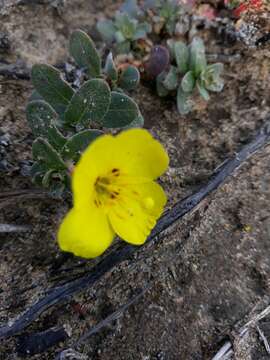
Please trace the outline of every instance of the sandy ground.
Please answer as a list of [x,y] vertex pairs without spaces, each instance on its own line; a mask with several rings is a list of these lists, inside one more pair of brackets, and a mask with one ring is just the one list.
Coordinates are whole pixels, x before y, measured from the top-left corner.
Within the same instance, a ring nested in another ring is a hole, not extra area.
[[[151,289],[117,321],[82,344],[78,350],[90,359],[181,360],[210,359],[228,339],[234,344],[234,360],[260,360],[269,358],[254,326],[240,339],[237,331],[254,315],[265,309],[270,302],[269,282],[270,260],[270,149],[266,147],[249,161],[221,188],[192,213],[176,224],[159,242],[140,249],[136,256],[120,265],[92,288],[41,315],[37,321],[25,330],[26,335],[63,325],[69,330],[70,338],[42,354],[30,356],[31,359],[53,359],[58,350],[68,347],[88,329],[127,301],[135,291],[153,282]],[[231,42],[214,29],[203,32],[209,52],[228,56],[225,66],[225,88],[222,93],[212,95],[209,105],[199,102],[194,112],[184,119],[178,114],[173,100],[160,100],[149,87],[141,85],[134,95],[146,120],[146,126],[167,148],[171,161],[169,171],[161,180],[168,194],[170,206],[205,183],[214,169],[250,139],[254,132],[268,119],[270,103],[270,45],[255,49],[248,48],[239,43]],[[43,295],[47,288],[69,281],[79,274],[90,272],[93,263],[69,256],[63,258],[55,242],[55,232],[62,217],[70,205],[64,200],[37,199],[20,201],[4,206],[0,211],[0,222],[32,226],[29,232],[10,234],[0,234],[0,321],[3,325],[17,316]],[[67,41],[72,30],[79,28],[91,33],[95,22],[103,13],[106,3],[106,13],[110,13],[118,5],[110,1],[71,0],[66,2],[44,1],[40,4],[19,5],[17,0],[0,0],[0,62],[20,62],[28,66],[38,62],[56,64],[67,60]],[[34,188],[27,174],[31,158],[31,143],[33,138],[26,122],[24,109],[32,89],[31,81],[9,79],[0,76],[0,192]],[[20,335],[0,342],[0,360],[13,360],[22,358],[16,353]],[[260,324],[266,328],[270,318],[265,317]],[[83,314],[78,313],[78,305],[83,307]]]

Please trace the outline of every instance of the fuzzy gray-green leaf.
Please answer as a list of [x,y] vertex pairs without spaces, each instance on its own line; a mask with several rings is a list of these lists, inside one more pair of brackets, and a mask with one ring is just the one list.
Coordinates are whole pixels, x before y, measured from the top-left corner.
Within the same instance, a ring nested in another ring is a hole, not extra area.
[[163,72],[159,74],[156,79],[156,87],[158,95],[158,96],[163,97],[167,96],[169,94],[169,90],[163,85],[163,81],[164,81],[166,75],[165,72]]
[[125,127],[125,129],[136,128],[142,128],[144,125],[144,119],[141,113],[139,111],[139,114],[129,125]]
[[61,79],[61,75],[59,71],[53,67],[49,65],[43,64],[37,64],[32,67],[31,77],[32,75],[32,81],[35,88],[45,101],[48,102],[59,115],[63,114],[72,97],[74,92],[67,82]]
[[177,106],[178,110],[181,115],[184,115],[190,112],[191,111],[192,105],[190,99],[190,94],[184,92],[182,89],[181,85],[180,85],[177,92]]
[[76,62],[78,66],[82,68],[86,68],[89,76],[92,77],[99,77],[101,73],[101,60],[94,43],[90,37],[84,32],[80,30],[76,30],[78,31],[73,32],[70,39],[70,46],[69,44],[70,53]]
[[66,169],[66,166],[62,159],[56,150],[45,140],[41,138],[37,138],[33,143],[32,148],[32,152],[34,160],[38,161],[40,163],[45,165],[48,170],[53,169],[58,170],[62,170]]
[[65,119],[66,123],[71,124],[81,124],[87,126],[90,121],[101,121],[104,116],[108,110],[110,103],[111,98],[110,94],[110,90],[108,84],[104,80],[98,79],[93,79],[87,81],[74,95],[65,113]]
[[109,43],[113,42],[116,29],[112,21],[113,20],[99,20],[97,24],[97,29],[104,40]]
[[102,120],[102,125],[109,128],[117,128],[124,127],[130,124],[137,118],[139,114],[139,110],[137,105],[131,98],[126,95],[122,93],[114,92],[114,91],[110,94],[112,95],[111,99],[111,103],[108,111],[105,116]]
[[199,81],[198,80],[196,84],[200,94],[205,101],[209,101],[210,97],[210,96],[208,92],[201,82]]
[[181,41],[178,41],[174,43],[173,48],[172,46],[174,56],[177,64],[178,70],[179,68],[180,73],[184,74],[185,73],[188,71],[189,59],[189,51],[187,45]]
[[103,134],[103,132],[102,131],[94,130],[85,130],[83,131],[78,133],[69,138],[64,147],[62,150],[61,154],[64,159],[67,159],[77,161],[79,158],[81,154],[87,147],[87,146],[99,136]]
[[29,102],[37,100],[44,100],[40,94],[35,90],[33,90],[28,100]]
[[176,89],[178,85],[178,79],[179,81],[178,75],[178,71],[176,67],[174,66],[170,66],[170,68],[163,81],[163,85],[167,90],[171,91]]
[[195,74],[196,76],[206,69],[207,64],[205,52],[205,47],[203,42],[202,39],[198,38],[194,38],[191,43],[190,46],[190,65],[191,69]]
[[215,63],[206,67],[206,68],[200,75],[200,79],[201,83],[206,89],[211,91],[218,92],[222,91],[224,84],[223,80],[220,76],[220,75],[223,70],[223,64],[219,63]]
[[54,148],[59,150],[65,145],[66,139],[58,130],[54,124],[56,123],[58,116],[51,106],[45,102],[41,100],[37,100],[31,102],[27,105],[26,112],[28,122],[30,126],[35,137],[41,137],[46,139]]
[[124,69],[120,77],[118,86],[126,90],[131,91],[129,90],[134,90],[137,86],[140,80],[140,74],[137,68],[131,65]]
[[106,59],[105,68],[104,66],[104,71],[108,78],[112,81],[117,81],[118,77],[118,72],[116,68],[115,63],[114,64],[112,53],[110,52],[107,57]]
[[186,73],[181,82],[181,86],[183,91],[187,93],[191,93],[193,91],[195,84],[195,79],[192,71],[190,71]]

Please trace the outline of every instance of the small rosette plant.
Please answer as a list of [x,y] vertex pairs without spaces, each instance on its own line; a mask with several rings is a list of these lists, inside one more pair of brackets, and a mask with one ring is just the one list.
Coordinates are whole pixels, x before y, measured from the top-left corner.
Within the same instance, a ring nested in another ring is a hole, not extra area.
[[218,92],[222,91],[224,84],[221,75],[223,68],[223,64],[219,63],[211,64],[207,64],[204,42],[199,38],[194,38],[189,46],[180,41],[170,41],[169,44],[172,57],[175,63],[157,76],[156,81],[157,92],[159,96],[166,96],[171,92],[177,92],[177,107],[180,114],[187,114],[192,110],[193,102],[193,96],[197,90],[202,98],[207,101],[208,101],[210,97],[209,92]]
[[[80,69],[84,71],[84,83],[79,87],[72,86],[62,78],[60,71],[50,65],[42,64],[34,65],[32,69],[32,80],[35,90],[27,107],[26,111],[28,122],[36,139],[32,147],[34,162],[32,169],[33,180],[38,184],[51,188],[51,190],[61,192],[69,185],[69,173],[85,148],[94,140],[103,133],[103,128],[123,128],[143,125],[143,118],[134,100],[124,93],[124,89],[128,91],[135,89],[140,80],[140,75],[136,67],[130,66],[121,71],[116,68],[111,54],[108,55],[104,67],[101,66],[101,59],[92,40],[83,31],[76,31],[71,35],[70,44],[70,53]],[[92,127],[99,126],[98,130]]]
[[136,48],[138,40],[146,39],[147,34],[151,32],[151,26],[149,23],[142,21],[137,17],[140,12],[136,4],[132,4],[126,3],[120,11],[116,12],[114,19],[110,20],[106,19],[98,21],[97,25],[97,29],[105,42],[109,44],[115,43],[115,47],[116,53],[120,54],[124,53],[128,53]]
[[143,7],[145,12],[145,16],[148,21],[152,24],[153,32],[158,35],[162,34],[174,35],[176,31],[177,24],[182,20],[182,28],[185,25],[183,21],[182,16],[186,14],[184,7],[180,5],[180,2],[176,0],[146,0]]
[[109,44],[115,43],[115,49],[117,54],[133,52],[137,54],[140,50],[144,56],[146,52],[147,47],[146,43],[145,45],[138,43],[143,40],[150,40],[149,38],[153,35],[175,35],[177,24],[181,24],[180,28],[182,29],[181,33],[185,33],[189,27],[189,26],[183,16],[186,12],[183,6],[181,6],[177,0],[147,0],[141,3],[139,8],[137,0],[127,0],[116,13],[113,20],[105,19],[98,21],[97,25],[97,29],[105,42]]
[[144,243],[161,215],[167,200],[162,188],[155,180],[166,171],[169,161],[168,155],[162,145],[156,140],[145,129],[131,129],[123,131],[116,136],[106,135],[101,136],[88,146],[75,167],[72,174],[73,206],[64,219],[58,233],[58,242],[61,249],[85,258],[93,258],[102,254],[110,245],[116,235],[131,244],[140,245]]

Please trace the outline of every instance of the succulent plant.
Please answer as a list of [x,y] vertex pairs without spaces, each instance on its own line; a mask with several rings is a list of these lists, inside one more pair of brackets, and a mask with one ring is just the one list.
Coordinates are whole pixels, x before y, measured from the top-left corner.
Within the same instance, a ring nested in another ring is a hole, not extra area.
[[186,15],[186,9],[180,4],[178,0],[145,0],[138,6],[137,0],[126,0],[121,7],[115,14],[113,19],[104,19],[97,22],[97,29],[106,43],[110,44],[115,43],[116,52],[119,54],[142,49],[141,48],[138,40],[149,39],[149,35],[158,34],[158,35],[163,34],[175,35],[177,24],[181,23],[181,28],[187,28],[183,15]]
[[[135,46],[137,41],[141,39],[145,39],[150,31],[151,33],[151,25],[146,22],[141,21],[137,18],[133,7],[130,9],[127,5],[129,4],[127,3],[122,7],[121,11],[116,12],[115,16],[113,20],[106,20],[106,19],[98,21],[97,28],[100,34],[105,41],[110,44],[115,42],[116,46],[116,51],[118,54],[125,53],[129,53]],[[135,1],[133,6],[137,6]]]
[[[177,23],[181,18],[181,16],[185,13],[184,9],[177,0],[161,0],[157,1],[148,1],[148,9],[154,12],[154,16],[152,17],[154,32],[160,34],[162,31],[172,36],[175,32]],[[147,6],[147,1],[146,4]]]
[[156,78],[156,83],[157,91],[159,96],[167,96],[172,91],[177,91],[177,105],[178,111],[182,114],[186,114],[191,111],[193,102],[192,97],[196,89],[204,100],[208,101],[210,97],[209,92],[218,92],[222,91],[224,84],[221,78],[221,74],[223,70],[223,64],[219,63],[208,65],[206,59],[204,42],[199,38],[194,38],[189,46],[182,42],[181,41],[169,42],[169,45],[173,59],[176,64],[172,64]]
[[39,184],[49,187],[54,191],[62,191],[69,185],[69,171],[79,158],[83,150],[104,132],[90,128],[97,124],[102,128],[122,128],[143,125],[143,118],[134,100],[123,92],[135,89],[140,80],[140,74],[136,67],[128,66],[121,71],[116,68],[111,52],[107,57],[104,68],[102,68],[101,60],[93,42],[85,32],[75,31],[71,36],[69,45],[70,53],[78,66],[84,70],[86,80],[80,87],[75,89],[62,78],[60,71],[52,66],[44,64],[35,64],[32,69],[32,80],[35,90],[31,97],[26,109],[27,120],[36,139],[32,147],[34,163],[32,170],[33,179]]

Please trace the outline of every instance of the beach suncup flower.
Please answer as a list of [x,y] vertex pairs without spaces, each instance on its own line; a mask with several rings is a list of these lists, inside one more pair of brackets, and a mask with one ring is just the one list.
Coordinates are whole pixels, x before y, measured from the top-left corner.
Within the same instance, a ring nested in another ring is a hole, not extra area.
[[162,213],[167,200],[166,196],[161,186],[154,181],[165,172],[168,166],[169,158],[164,148],[158,141],[154,139],[148,131],[141,129],[131,129],[122,132],[116,136],[104,135],[96,139],[86,150],[82,155],[72,174],[73,206],[62,222],[58,234],[58,242],[61,249],[85,258],[93,258],[102,254],[110,245],[116,235],[131,244],[139,245],[144,243]]

